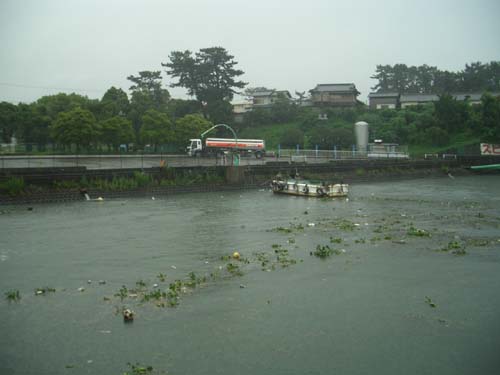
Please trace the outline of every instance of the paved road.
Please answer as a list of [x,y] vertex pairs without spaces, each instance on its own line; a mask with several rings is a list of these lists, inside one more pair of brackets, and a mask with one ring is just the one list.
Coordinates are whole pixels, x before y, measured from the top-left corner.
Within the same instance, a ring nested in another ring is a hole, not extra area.
[[[48,155],[46,156],[0,156],[0,169],[19,168],[32,168],[55,167],[59,168],[70,167],[84,166],[89,169],[110,169],[133,168],[144,168],[159,167],[164,163],[168,166],[174,167],[189,166],[208,166],[233,165],[229,157],[224,160],[221,158],[194,158],[182,155],[145,155],[141,156],[129,155],[94,155],[90,156],[72,155]],[[268,157],[260,159],[253,157],[244,157],[240,159],[240,165],[262,165],[269,161],[276,161],[277,159],[273,157]],[[327,161],[320,159],[315,159],[316,162]],[[279,160],[291,160],[288,158]]]

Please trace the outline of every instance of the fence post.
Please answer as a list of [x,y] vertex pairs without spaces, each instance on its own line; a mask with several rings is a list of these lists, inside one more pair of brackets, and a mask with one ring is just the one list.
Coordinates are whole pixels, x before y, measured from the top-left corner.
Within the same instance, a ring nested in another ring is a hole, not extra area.
[[278,144],[278,160],[280,158],[281,154],[281,146],[282,145]]
[[299,148],[300,150],[300,146],[298,143],[296,146],[296,152],[298,156],[300,153]]
[[315,149],[316,159],[318,158],[318,145],[315,145]]
[[353,158],[355,158],[356,152],[356,145],[352,145],[352,154]]
[[334,155],[334,159],[337,159],[337,149],[336,145],[334,145],[333,150]]

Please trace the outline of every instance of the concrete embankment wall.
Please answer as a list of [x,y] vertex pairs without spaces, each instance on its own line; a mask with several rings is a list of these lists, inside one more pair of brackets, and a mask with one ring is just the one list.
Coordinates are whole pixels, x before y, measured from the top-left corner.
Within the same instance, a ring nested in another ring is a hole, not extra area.
[[[264,165],[233,167],[185,167],[168,169],[152,168],[141,170],[157,178],[173,178],[177,175],[193,175],[205,173],[225,177],[225,183],[212,184],[208,183],[182,186],[159,186],[118,191],[103,191],[95,189],[88,190],[91,197],[117,198],[132,197],[147,197],[171,195],[175,194],[214,191],[221,191],[250,188],[267,188],[271,180],[279,173],[284,176],[299,175],[305,178],[326,180],[336,182],[353,183],[367,181],[387,181],[399,179],[446,176],[449,172],[454,175],[469,174],[468,167],[474,165],[499,163],[498,158],[489,159],[483,158],[460,158],[448,160],[422,160],[418,161],[400,160],[347,160],[321,164],[285,163],[275,162]],[[24,178],[25,183],[42,187],[39,191],[35,190],[27,194],[12,196],[0,192],[0,204],[13,204],[74,201],[83,199],[77,189],[56,190],[52,188],[54,181],[80,181],[84,177],[89,180],[97,178],[110,180],[116,177],[132,177],[139,169],[95,170],[88,170],[83,167],[74,168],[22,169],[0,171],[0,181],[15,176]]]

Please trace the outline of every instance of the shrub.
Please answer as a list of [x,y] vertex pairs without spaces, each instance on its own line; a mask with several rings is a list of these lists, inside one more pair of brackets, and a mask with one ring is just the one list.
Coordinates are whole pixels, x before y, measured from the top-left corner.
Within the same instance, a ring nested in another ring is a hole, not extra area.
[[5,191],[8,195],[12,196],[16,196],[20,194],[24,191],[25,185],[24,179],[22,177],[20,178],[14,177],[10,177],[5,181],[1,183],[0,184],[0,191]]

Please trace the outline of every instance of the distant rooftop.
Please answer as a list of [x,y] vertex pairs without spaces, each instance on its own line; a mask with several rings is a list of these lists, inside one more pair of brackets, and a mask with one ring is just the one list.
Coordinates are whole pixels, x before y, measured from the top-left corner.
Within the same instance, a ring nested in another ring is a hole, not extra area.
[[286,90],[266,90],[264,91],[257,91],[252,94],[253,97],[267,97],[275,95],[283,94],[286,96],[291,98],[291,94]]
[[434,94],[401,94],[400,101],[401,103],[410,102],[431,102],[438,101],[438,95]]
[[312,90],[310,91],[321,92],[349,92],[358,91],[353,83],[339,83],[337,84],[317,84],[317,86]]
[[399,93],[395,92],[379,92],[381,93],[375,92],[377,93],[371,93],[367,96],[370,98],[379,98],[394,97],[398,97],[399,95]]

